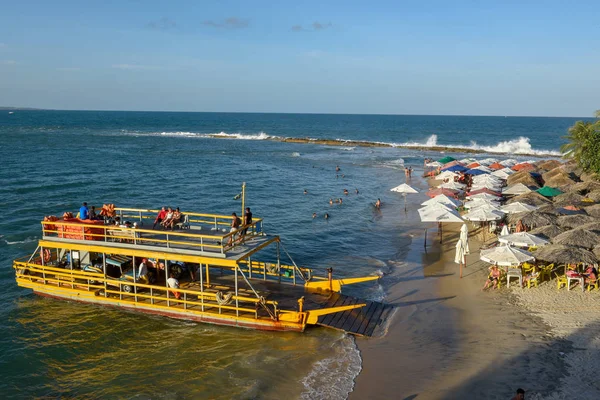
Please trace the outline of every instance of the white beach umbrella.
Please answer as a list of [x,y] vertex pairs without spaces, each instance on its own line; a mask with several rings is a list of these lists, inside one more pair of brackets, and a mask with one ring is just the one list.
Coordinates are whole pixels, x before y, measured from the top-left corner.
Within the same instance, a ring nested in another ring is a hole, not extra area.
[[490,205],[495,207],[500,208],[500,202],[498,201],[490,200],[475,198],[464,203],[463,207],[467,209],[472,209],[476,208],[481,205]]
[[463,224],[461,227],[460,234],[460,239],[463,243],[465,251],[465,255],[470,253],[468,241],[468,229],[467,224]]
[[437,161],[433,161],[433,162],[427,163],[424,165],[428,167],[432,167],[436,168],[441,166],[444,164],[441,164],[441,163]]
[[484,166],[488,166],[497,162],[497,160],[492,158],[488,158],[478,161],[479,164]]
[[488,183],[501,185],[505,182],[500,178],[488,174],[486,175],[478,175],[473,178],[473,182],[474,184],[479,183]]
[[462,278],[463,272],[463,264],[464,266],[466,260],[465,257],[465,249],[463,241],[459,239],[456,244],[455,249],[456,249],[455,256],[455,263],[459,264],[459,268],[460,272],[459,276]]
[[503,170],[497,170],[490,174],[490,176],[494,176],[504,180],[506,180],[511,174]]
[[502,211],[509,214],[513,213],[528,212],[538,209],[538,207],[530,205],[525,203],[519,202],[515,202],[510,204],[505,205],[500,208],[501,210]]
[[459,161],[459,162],[465,165],[467,165],[477,161],[475,158],[466,158]]
[[458,207],[461,205],[460,201],[451,198],[443,194],[436,196],[422,203],[423,207],[432,204],[444,204],[451,207]]
[[440,184],[438,187],[443,188],[445,188],[455,190],[464,190],[466,187],[466,185],[454,181],[450,181],[450,182]]
[[495,211],[503,213],[500,208],[498,204],[486,203],[477,203],[477,204],[470,208],[469,209],[469,213],[471,213],[477,210],[491,211]]
[[[463,221],[459,214],[455,211],[444,209],[438,206],[428,206],[430,207],[425,207],[418,210],[420,218],[422,222],[438,222],[440,229],[440,243],[442,240],[442,229],[443,223],[452,222],[463,222]],[[427,238],[427,229],[425,229],[425,238],[424,245],[426,248]]]
[[510,233],[508,227],[508,225],[504,224],[506,225],[503,225],[500,235],[502,236],[509,235]]
[[527,247],[534,246],[536,247],[543,246],[549,243],[548,241],[532,234],[527,232],[520,232],[507,235],[502,235],[498,238],[499,242],[521,247]]
[[479,193],[474,195],[468,196],[471,199],[479,199],[495,201],[499,201],[500,199],[500,197],[487,193]]
[[501,185],[497,184],[489,183],[474,183],[471,188],[471,191],[473,191],[486,188],[493,191],[500,192],[501,192],[502,189]]
[[456,177],[460,175],[456,173],[451,171],[445,171],[435,176],[435,179],[438,180],[443,180],[447,179],[452,180]]
[[480,255],[480,260],[499,266],[517,266],[525,262],[530,261],[535,259],[533,255],[526,251],[508,246],[497,246],[491,249],[481,250]]
[[400,193],[403,195],[404,199],[404,208],[406,212],[406,194],[413,194],[418,193],[418,191],[405,183],[391,189],[391,191]]
[[463,219],[470,221],[478,221],[483,222],[490,221],[494,221],[502,219],[504,217],[504,213],[500,211],[493,210],[477,209],[477,208],[472,211],[468,213],[463,215]]
[[518,195],[526,193],[532,192],[532,189],[522,183],[518,183],[505,188],[502,192],[503,194],[508,195]]
[[519,162],[515,159],[508,159],[501,162],[500,163],[500,164],[505,166],[506,167],[512,167],[518,163]]

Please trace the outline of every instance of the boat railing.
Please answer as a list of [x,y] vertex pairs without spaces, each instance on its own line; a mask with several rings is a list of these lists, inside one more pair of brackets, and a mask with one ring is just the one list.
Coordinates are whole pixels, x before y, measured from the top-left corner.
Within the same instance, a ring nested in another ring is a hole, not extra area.
[[240,271],[244,272],[250,278],[255,278],[266,280],[275,280],[280,281],[284,278],[291,280],[293,284],[297,284],[298,270],[302,273],[301,277],[302,281],[309,280],[312,278],[312,269],[290,265],[278,264],[274,262],[266,262],[250,260],[241,260],[239,264]]
[[[257,297],[241,296],[234,293],[224,294],[218,290],[205,288],[203,283],[199,284],[200,289],[170,288],[163,286],[142,283],[109,277],[101,273],[89,272],[76,269],[66,269],[53,266],[48,266],[26,261],[14,260],[13,267],[16,272],[16,279],[21,286],[30,287],[41,284],[46,285],[52,285],[58,288],[85,290],[94,293],[94,295],[130,303],[149,304],[155,308],[179,308],[177,309],[214,312],[215,309],[220,314],[235,314],[236,316],[252,314],[255,318],[259,318],[258,312],[261,308],[266,309],[271,318],[278,316],[278,302]],[[173,293],[179,292],[181,297],[177,299]]]
[[60,219],[56,221],[42,221],[42,230],[44,238],[55,237],[69,239],[111,242],[115,242],[138,245],[146,245],[170,248],[188,249],[211,252],[224,253],[254,237],[262,235],[261,230],[263,220],[259,219],[237,231],[224,233],[220,231],[208,233],[197,233],[201,230],[184,229],[178,230],[166,230],[146,229],[138,227],[133,228],[105,224],[101,221],[93,221],[96,223],[89,223],[74,219]]

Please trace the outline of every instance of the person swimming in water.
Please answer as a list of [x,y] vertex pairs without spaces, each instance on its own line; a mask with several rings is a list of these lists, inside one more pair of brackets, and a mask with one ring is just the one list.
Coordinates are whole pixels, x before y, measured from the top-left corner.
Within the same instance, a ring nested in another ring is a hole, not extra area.
[[359,190],[356,188],[355,190],[356,194],[359,194]]
[[348,195],[349,193],[347,189],[344,189],[343,191],[344,195]]
[[308,194],[308,190],[306,189],[304,189],[304,193],[305,195]]
[[329,214],[327,213],[325,213],[324,216],[325,219],[329,219]]
[[336,172],[340,171],[340,169],[339,165],[336,165]]
[[332,205],[333,205],[333,200],[331,197],[329,200],[329,204]]
[[317,212],[313,213],[312,217],[313,219],[317,217],[317,213],[315,213]]
[[375,207],[379,210],[381,206],[381,204],[382,204],[380,199],[378,198],[375,204]]

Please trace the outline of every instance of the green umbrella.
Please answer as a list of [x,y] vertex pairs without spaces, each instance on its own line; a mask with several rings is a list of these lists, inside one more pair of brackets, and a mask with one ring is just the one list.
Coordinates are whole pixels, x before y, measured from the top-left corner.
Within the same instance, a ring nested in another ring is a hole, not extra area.
[[541,194],[543,196],[548,197],[552,197],[557,196],[563,193],[562,191],[556,188],[547,186],[545,186],[537,190],[537,193]]
[[450,156],[446,156],[439,160],[438,161],[439,163],[444,164],[448,163],[452,161],[456,161],[454,160],[456,159]]

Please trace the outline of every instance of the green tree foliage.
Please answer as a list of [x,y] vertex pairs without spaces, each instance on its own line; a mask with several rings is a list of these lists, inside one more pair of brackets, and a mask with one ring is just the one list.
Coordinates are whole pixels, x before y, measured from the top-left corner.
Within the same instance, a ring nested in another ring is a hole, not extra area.
[[600,110],[595,112],[596,120],[592,122],[577,121],[568,131],[568,135],[563,137],[569,141],[560,148],[564,158],[571,158],[575,160],[580,167],[589,172],[600,173]]

